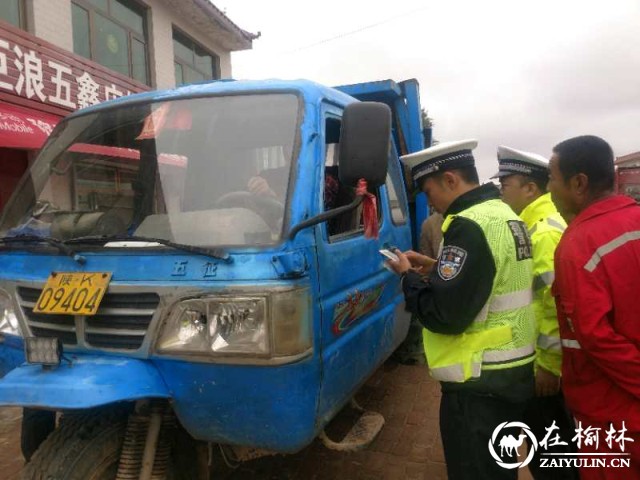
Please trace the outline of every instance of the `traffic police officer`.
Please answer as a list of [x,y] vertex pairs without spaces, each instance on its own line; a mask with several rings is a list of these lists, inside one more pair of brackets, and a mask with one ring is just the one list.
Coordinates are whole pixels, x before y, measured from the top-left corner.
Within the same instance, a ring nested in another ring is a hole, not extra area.
[[[423,338],[431,375],[441,382],[440,426],[449,479],[517,479],[517,471],[500,466],[488,447],[503,423],[521,421],[525,404],[534,394],[533,366],[535,347],[531,286],[533,278],[531,245],[526,226],[510,208],[500,200],[498,189],[492,183],[480,186],[472,152],[478,141],[446,142],[402,158],[420,189],[426,193],[431,204],[444,215],[443,244],[439,258],[435,260],[415,252],[397,252],[399,259],[388,263],[401,276],[407,309],[419,317],[425,328]],[[501,458],[505,464],[518,459],[511,448]]]
[[[525,223],[531,237],[534,269],[533,292],[533,305],[537,334],[535,367],[536,395],[528,404],[525,413],[525,421],[539,441],[545,437],[547,428],[554,423],[558,428],[553,435],[559,434],[565,443],[549,446],[548,451],[555,453],[571,453],[570,442],[575,433],[560,390],[560,381],[562,362],[562,353],[556,309],[551,289],[554,278],[554,253],[567,224],[557,210],[547,190],[549,175],[548,163],[542,156],[499,145],[497,154],[499,170],[493,178],[498,178],[501,185],[502,200],[513,209]],[[536,480],[545,479],[577,479],[577,469],[566,467],[553,469],[540,467],[539,455],[528,465]]]

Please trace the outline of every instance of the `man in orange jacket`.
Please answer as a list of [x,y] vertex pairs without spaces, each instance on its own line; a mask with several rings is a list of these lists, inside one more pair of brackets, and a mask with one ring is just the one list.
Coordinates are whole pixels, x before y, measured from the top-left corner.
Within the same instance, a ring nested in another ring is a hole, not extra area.
[[613,194],[614,180],[614,157],[611,147],[602,139],[591,135],[568,139],[555,147],[551,158],[549,190],[559,211],[569,224],[556,251],[554,294],[556,300],[563,353],[562,381],[566,402],[576,420],[576,434],[573,440],[582,453],[596,453],[600,455],[578,457],[582,480],[601,479],[640,478],[640,311],[638,305],[640,290],[640,209],[632,198]]

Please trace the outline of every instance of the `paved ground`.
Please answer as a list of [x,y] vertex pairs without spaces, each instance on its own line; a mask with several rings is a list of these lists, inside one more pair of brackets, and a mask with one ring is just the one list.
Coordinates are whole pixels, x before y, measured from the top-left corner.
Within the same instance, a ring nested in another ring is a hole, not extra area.
[[[376,441],[365,451],[347,454],[328,450],[317,441],[297,455],[271,457],[255,460],[244,464],[230,475],[231,480],[251,479],[278,480],[443,480],[447,478],[438,427],[439,386],[427,376],[425,366],[406,366],[390,361],[379,369],[356,397],[363,407],[382,413],[386,420],[385,426]],[[20,409],[0,408],[0,479],[13,480],[18,478],[23,461],[19,451],[19,431]],[[521,480],[532,479],[527,472],[521,472]]]
[[8,480],[18,479],[18,474],[23,465],[24,461],[19,449],[21,409],[15,408],[0,408],[0,478]]

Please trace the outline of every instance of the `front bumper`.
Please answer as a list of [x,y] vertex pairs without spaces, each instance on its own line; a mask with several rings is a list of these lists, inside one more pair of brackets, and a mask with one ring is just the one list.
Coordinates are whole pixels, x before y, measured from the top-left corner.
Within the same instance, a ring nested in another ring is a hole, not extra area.
[[161,376],[153,365],[147,361],[113,356],[78,355],[70,355],[71,364],[64,362],[55,369],[46,370],[42,366],[24,364],[9,372],[4,378],[0,379],[0,406],[40,407],[50,409],[86,409],[123,401],[130,401],[147,398],[169,398],[170,394]]

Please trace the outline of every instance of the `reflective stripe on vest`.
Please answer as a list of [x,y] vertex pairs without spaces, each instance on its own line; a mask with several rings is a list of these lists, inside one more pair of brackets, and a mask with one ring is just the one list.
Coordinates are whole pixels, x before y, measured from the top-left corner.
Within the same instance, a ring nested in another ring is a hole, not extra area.
[[[523,347],[511,350],[492,350],[483,352],[482,362],[473,362],[471,366],[472,372],[472,378],[478,378],[481,374],[482,368],[491,369],[491,363],[497,364],[521,359],[535,355],[535,350],[533,345],[527,345]],[[434,368],[430,368],[430,372],[433,378],[440,381],[451,382],[465,382],[465,377],[462,363],[449,366]]]
[[497,363],[521,359],[534,354],[535,350],[534,345],[526,345],[517,349],[507,350],[491,350],[483,352],[483,363]]
[[561,341],[563,347],[574,349],[581,349],[581,346],[577,340],[563,339]]
[[[559,230],[561,231],[559,232],[564,232],[566,228],[564,225],[555,220],[551,218],[547,218],[546,220],[548,224],[549,225]],[[531,237],[537,230],[538,226],[537,222],[533,227],[528,230]]]
[[517,308],[526,307],[532,303],[533,295],[531,289],[525,289],[501,295],[497,295],[491,298],[490,302],[485,305],[477,315],[473,322],[482,322],[486,320],[489,313],[492,312],[500,312]]
[[566,228],[564,225],[551,218],[547,218],[547,223],[551,226],[558,229],[562,232],[564,232]]
[[[450,366],[434,368],[430,368],[430,372],[432,377],[440,381],[451,382],[463,382],[465,378],[464,372],[462,364],[456,364]],[[475,375],[476,366],[474,363],[473,367],[474,373]],[[481,375],[478,367],[478,371],[476,376]]]
[[535,276],[534,277],[533,286],[533,290],[536,291],[547,286],[551,286],[555,278],[554,271],[547,271]]
[[612,252],[616,249],[631,241],[640,240],[640,231],[632,231],[621,235],[602,246],[598,248],[591,258],[584,267],[587,271],[592,272],[594,271],[600,262],[603,256]]
[[542,349],[546,350],[550,350],[561,351],[561,341],[559,337],[549,336],[550,335],[539,334],[537,341],[537,346]]

